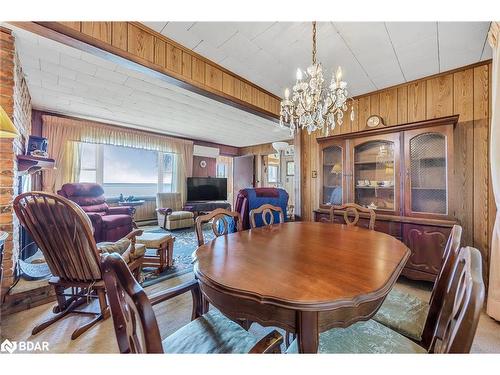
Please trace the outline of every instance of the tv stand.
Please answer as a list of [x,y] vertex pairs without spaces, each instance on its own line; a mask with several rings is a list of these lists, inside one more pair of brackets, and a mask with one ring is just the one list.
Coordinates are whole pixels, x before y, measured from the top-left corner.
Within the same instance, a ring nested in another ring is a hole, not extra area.
[[218,208],[221,208],[231,210],[231,204],[226,201],[187,201],[184,208],[185,211],[190,211],[197,215],[207,213],[212,211]]

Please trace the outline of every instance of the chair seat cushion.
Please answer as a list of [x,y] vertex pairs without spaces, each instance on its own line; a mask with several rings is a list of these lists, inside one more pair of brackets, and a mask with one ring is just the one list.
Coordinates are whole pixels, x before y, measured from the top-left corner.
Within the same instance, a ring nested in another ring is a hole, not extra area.
[[421,337],[429,310],[429,305],[417,297],[393,288],[388,295],[377,313],[372,319],[402,334],[415,340],[420,341]]
[[136,238],[137,243],[139,243],[143,244],[148,248],[153,248],[157,249],[159,248],[172,237],[170,234],[164,233],[159,233],[145,232],[140,236]]
[[[370,353],[374,354],[383,353],[410,353],[414,354],[421,353],[426,353],[426,350],[409,339],[373,320],[363,322],[358,322],[346,328],[335,328],[320,334],[318,353],[323,354],[335,354],[340,353],[344,354],[355,353]],[[293,340],[286,353],[298,353],[298,347],[297,340]]]
[[197,319],[191,322],[163,340],[162,344],[165,353],[188,354],[229,353],[248,353],[253,346],[258,342],[257,338],[232,321],[227,318],[215,309],[211,309],[208,313]]
[[167,218],[168,221],[173,221],[185,219],[193,218],[194,216],[193,212],[185,211],[175,211],[171,213]]
[[125,261],[126,263],[130,263],[133,260],[137,259],[145,255],[146,247],[142,244],[135,243],[135,250],[132,254],[131,249],[131,242],[128,238],[124,238],[114,242],[102,242],[97,244],[98,249],[102,254],[109,253],[119,253]]
[[102,253],[118,253],[121,255],[128,249],[131,243],[131,241],[127,238],[123,238],[115,242],[101,242],[96,244],[98,249]]
[[115,215],[106,215],[102,216],[102,222],[104,227],[108,229],[111,228],[115,228],[117,227],[131,225],[132,221],[132,217],[129,215],[122,214],[119,214]]

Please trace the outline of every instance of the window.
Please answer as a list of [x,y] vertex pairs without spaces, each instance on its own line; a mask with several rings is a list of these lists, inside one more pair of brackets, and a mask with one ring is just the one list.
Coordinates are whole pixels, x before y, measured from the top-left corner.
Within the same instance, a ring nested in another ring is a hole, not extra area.
[[126,197],[131,195],[136,196],[155,196],[157,192],[169,192],[174,190],[174,154],[160,152],[142,149],[109,145],[80,143],[80,155],[81,165],[79,182],[94,182],[102,184],[106,197],[118,197],[121,193]]
[[216,168],[216,177],[221,178],[228,177],[228,165],[224,163],[217,163]]
[[271,183],[277,183],[278,181],[278,165],[269,165],[268,168],[268,182]]
[[97,182],[97,174],[98,154],[97,145],[88,143],[80,143],[80,158],[81,162],[80,173],[80,178],[79,182]]

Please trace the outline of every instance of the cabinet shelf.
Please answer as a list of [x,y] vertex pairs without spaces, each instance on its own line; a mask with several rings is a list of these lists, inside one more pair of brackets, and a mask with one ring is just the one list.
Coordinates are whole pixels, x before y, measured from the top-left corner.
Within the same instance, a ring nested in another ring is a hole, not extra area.
[[355,161],[354,164],[357,165],[367,165],[371,164],[386,163],[394,163],[394,160],[390,159],[388,159],[386,160],[368,161]]
[[378,189],[393,190],[394,188],[394,186],[379,186],[375,187],[371,186],[355,186],[356,189]]
[[432,190],[445,191],[447,190],[446,187],[413,187],[410,189],[415,190]]

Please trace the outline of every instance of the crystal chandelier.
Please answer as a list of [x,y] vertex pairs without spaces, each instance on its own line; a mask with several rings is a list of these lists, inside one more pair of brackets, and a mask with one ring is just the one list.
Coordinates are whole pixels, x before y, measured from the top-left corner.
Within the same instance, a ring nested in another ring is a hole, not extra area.
[[332,76],[330,84],[326,89],[324,86],[323,69],[321,63],[318,63],[316,57],[316,22],[312,22],[312,65],[307,68],[304,80],[302,70],[298,67],[296,75],[296,82],[292,89],[292,96],[288,88],[285,89],[285,98],[281,101],[280,120],[280,127],[288,126],[293,137],[298,132],[299,128],[306,129],[309,134],[319,129],[322,129],[324,135],[329,135],[329,132],[334,130],[337,125],[342,125],[344,114],[348,109],[347,101],[351,99],[351,120],[354,120],[353,99],[348,96],[347,83],[342,80],[342,70],[340,65]]

